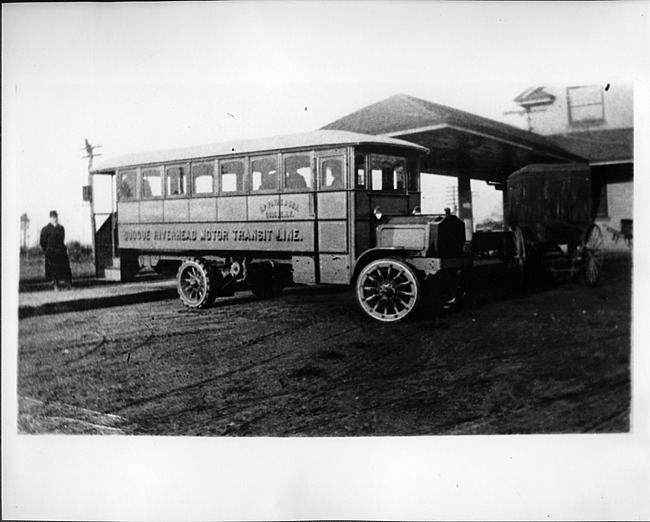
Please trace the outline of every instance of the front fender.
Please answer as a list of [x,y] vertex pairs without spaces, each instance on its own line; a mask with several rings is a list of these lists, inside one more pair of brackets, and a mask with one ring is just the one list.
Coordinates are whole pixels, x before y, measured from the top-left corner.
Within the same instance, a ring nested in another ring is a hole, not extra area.
[[413,255],[413,252],[402,248],[392,247],[376,247],[378,248],[373,248],[366,251],[356,260],[350,284],[354,285],[361,270],[369,263],[377,259],[385,257],[393,258],[403,260]]

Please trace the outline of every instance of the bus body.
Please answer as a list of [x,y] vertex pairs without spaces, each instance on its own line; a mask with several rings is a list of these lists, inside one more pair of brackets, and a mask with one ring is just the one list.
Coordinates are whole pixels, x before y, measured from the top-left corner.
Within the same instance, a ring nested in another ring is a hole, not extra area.
[[339,131],[316,131],[308,133],[125,156],[109,160],[95,167],[92,173],[114,175],[117,198],[117,241],[123,279],[131,279],[144,264],[160,271],[176,271],[179,295],[186,306],[202,309],[220,295],[229,295],[239,288],[248,288],[261,297],[272,296],[289,284],[356,284],[360,307],[371,317],[385,322],[407,318],[419,302],[425,280],[446,268],[454,271],[471,263],[463,254],[464,228],[455,216],[417,215],[420,203],[419,157],[428,152],[424,147],[401,140]]

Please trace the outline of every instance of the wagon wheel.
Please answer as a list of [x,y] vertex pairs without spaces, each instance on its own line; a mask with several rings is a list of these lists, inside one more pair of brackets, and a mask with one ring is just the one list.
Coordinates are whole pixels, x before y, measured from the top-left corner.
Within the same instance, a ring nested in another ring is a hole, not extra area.
[[404,262],[394,259],[379,259],[373,261],[363,268],[357,280],[356,287],[357,299],[362,310],[373,319],[384,322],[393,322],[403,320],[413,313],[421,299],[421,289],[419,280],[412,268]]
[[603,246],[604,244],[602,233],[598,225],[593,224],[588,228],[583,245],[583,269],[586,280],[590,286],[594,286],[598,283],[601,273],[604,254]]
[[178,292],[182,302],[188,307],[197,309],[204,308],[211,304],[214,300],[219,287],[219,278],[216,272],[212,267],[210,263],[200,258],[192,258],[184,261],[178,270],[177,281]]

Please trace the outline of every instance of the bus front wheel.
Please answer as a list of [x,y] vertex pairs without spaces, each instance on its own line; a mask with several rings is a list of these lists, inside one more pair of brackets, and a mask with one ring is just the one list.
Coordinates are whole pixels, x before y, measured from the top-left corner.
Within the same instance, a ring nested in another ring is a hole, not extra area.
[[356,283],[356,293],[358,302],[363,312],[373,319],[383,322],[395,322],[403,320],[412,315],[416,310],[421,299],[421,287],[419,279],[413,269],[406,263],[396,259],[386,258],[376,260],[371,262],[361,270]]

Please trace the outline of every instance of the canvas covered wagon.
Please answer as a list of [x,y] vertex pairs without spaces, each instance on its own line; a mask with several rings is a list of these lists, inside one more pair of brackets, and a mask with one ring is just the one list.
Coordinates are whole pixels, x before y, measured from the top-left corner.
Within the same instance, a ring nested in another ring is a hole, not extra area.
[[534,276],[542,266],[552,272],[567,271],[574,275],[581,271],[589,285],[594,286],[600,278],[603,259],[603,237],[600,228],[594,221],[600,196],[599,186],[592,184],[590,166],[583,164],[532,164],[517,171],[508,177],[508,221],[514,236],[514,261],[518,268],[518,274],[522,281]]

